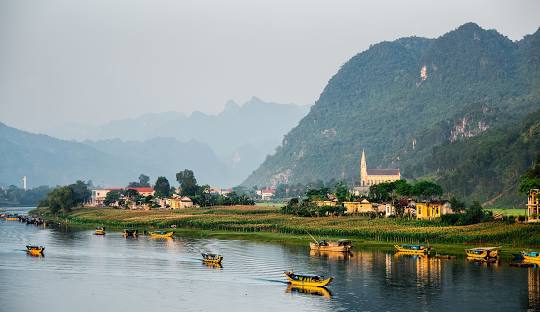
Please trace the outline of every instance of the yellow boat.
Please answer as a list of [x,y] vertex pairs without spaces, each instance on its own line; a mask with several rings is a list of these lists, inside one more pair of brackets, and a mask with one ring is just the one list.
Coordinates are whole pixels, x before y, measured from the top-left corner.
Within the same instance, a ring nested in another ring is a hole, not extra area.
[[521,253],[523,257],[524,261],[528,262],[539,263],[540,263],[540,252],[534,251],[522,251]]
[[481,260],[485,260],[496,259],[498,256],[500,247],[477,247],[479,248],[475,248],[467,249],[465,251],[466,253],[468,258]]
[[321,296],[325,298],[330,298],[332,297],[332,293],[328,289],[324,287],[304,286],[298,286],[290,284],[289,284],[286,291],[288,293],[292,293],[296,292],[297,293],[314,295]]
[[431,247],[427,247],[423,245],[416,245],[404,244],[402,245],[394,245],[395,248],[397,252],[411,254],[427,254],[431,251]]
[[203,253],[201,254],[203,258],[202,261],[205,263],[210,264],[214,264],[221,265],[223,258],[221,255],[205,253]]
[[156,238],[169,238],[173,237],[174,233],[175,232],[167,232],[159,230],[158,231],[154,231],[149,233],[151,237]]
[[310,249],[313,250],[323,251],[344,252],[348,252],[353,248],[352,243],[350,240],[342,239],[343,240],[333,241],[329,241],[323,240],[315,242],[311,242],[310,245]]
[[97,227],[95,231],[95,235],[104,235],[106,234],[105,229],[104,227]]
[[290,284],[296,286],[304,286],[319,287],[323,287],[328,285],[332,282],[333,278],[332,277],[326,278],[322,276],[315,275],[295,274],[292,272],[284,272]]
[[5,218],[6,221],[18,221],[19,219],[17,215],[6,215]]
[[43,253],[45,248],[42,246],[36,246],[28,245],[26,246],[27,250],[27,253],[33,256],[43,256]]

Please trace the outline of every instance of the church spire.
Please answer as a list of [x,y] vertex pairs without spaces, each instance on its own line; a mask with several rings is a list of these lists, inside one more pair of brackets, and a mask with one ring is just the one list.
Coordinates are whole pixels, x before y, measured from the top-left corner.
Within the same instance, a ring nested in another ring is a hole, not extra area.
[[366,185],[367,173],[367,166],[365,154],[364,150],[363,148],[361,156],[360,171],[360,184],[361,186],[365,186]]

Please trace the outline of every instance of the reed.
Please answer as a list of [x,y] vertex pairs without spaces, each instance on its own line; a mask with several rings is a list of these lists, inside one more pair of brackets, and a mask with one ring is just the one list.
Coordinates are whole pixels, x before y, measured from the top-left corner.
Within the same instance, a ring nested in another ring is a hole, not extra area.
[[503,222],[490,222],[464,226],[448,226],[436,221],[422,221],[403,219],[372,219],[362,216],[321,217],[311,218],[280,214],[278,209],[271,207],[247,206],[200,208],[174,211],[166,210],[136,211],[105,208],[82,208],[60,217],[64,222],[78,224],[91,224],[121,227],[145,227],[162,228],[174,225],[178,228],[251,233],[264,232],[304,235],[308,232],[319,237],[346,237],[373,241],[410,243],[423,242],[453,244],[503,244],[518,247],[540,247],[540,225],[528,224],[507,224]]

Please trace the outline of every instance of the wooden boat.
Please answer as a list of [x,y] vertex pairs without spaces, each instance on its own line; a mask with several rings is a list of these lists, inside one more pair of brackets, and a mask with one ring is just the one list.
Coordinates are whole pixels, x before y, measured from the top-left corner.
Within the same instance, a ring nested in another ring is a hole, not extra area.
[[131,237],[135,238],[138,237],[138,230],[136,229],[124,229],[123,236],[127,238],[127,237]]
[[105,229],[104,227],[97,227],[95,231],[95,235],[104,235],[106,234]]
[[6,215],[5,218],[6,221],[18,221],[19,219],[17,215]]
[[332,297],[332,293],[325,287],[303,286],[298,286],[290,284],[289,284],[286,291],[288,293],[297,293],[321,296],[325,298],[330,298]]
[[349,252],[353,246],[351,241],[346,239],[341,239],[343,240],[334,241],[330,241],[322,240],[314,242],[310,242],[310,249],[313,250],[324,251],[345,252]]
[[329,285],[333,279],[332,277],[326,278],[322,276],[314,275],[299,274],[295,274],[292,272],[284,272],[291,285],[300,286],[323,287]]
[[477,247],[479,248],[475,248],[467,249],[465,250],[467,257],[472,259],[485,260],[494,259],[498,258],[499,251],[500,247]]
[[423,245],[422,245],[421,245],[401,244],[403,245],[394,245],[395,248],[397,252],[403,253],[414,254],[426,254],[430,252],[431,251],[431,247],[427,247]]
[[536,263],[540,263],[540,252],[535,251],[531,251],[525,252],[527,251],[523,251],[521,252],[524,261]]
[[201,254],[203,258],[202,261],[205,263],[212,264],[216,264],[220,265],[223,259],[223,258],[221,255],[205,253],[203,253]]
[[45,249],[43,246],[38,246],[28,245],[26,246],[27,250],[27,253],[34,256],[42,256]]
[[149,232],[150,236],[154,238],[171,238],[174,234],[174,232],[167,232],[160,230],[156,230],[158,231]]

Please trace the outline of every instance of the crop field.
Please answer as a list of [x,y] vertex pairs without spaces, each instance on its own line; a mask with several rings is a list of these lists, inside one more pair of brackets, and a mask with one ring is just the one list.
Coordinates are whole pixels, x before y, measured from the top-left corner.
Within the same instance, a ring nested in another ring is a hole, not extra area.
[[198,208],[179,210],[153,210],[149,211],[106,208],[81,208],[59,218],[67,223],[104,225],[120,227],[169,228],[173,225],[178,229],[195,229],[216,231],[255,232],[264,232],[303,235],[309,233],[319,238],[330,237],[343,237],[385,242],[408,243],[418,243],[422,242],[456,244],[479,244],[483,243],[533,247],[540,246],[540,225],[530,224],[509,224],[497,221],[464,226],[448,226],[436,221],[422,221],[403,219],[370,218],[361,216],[302,217],[281,214],[278,208],[269,206],[230,206],[228,207]]

